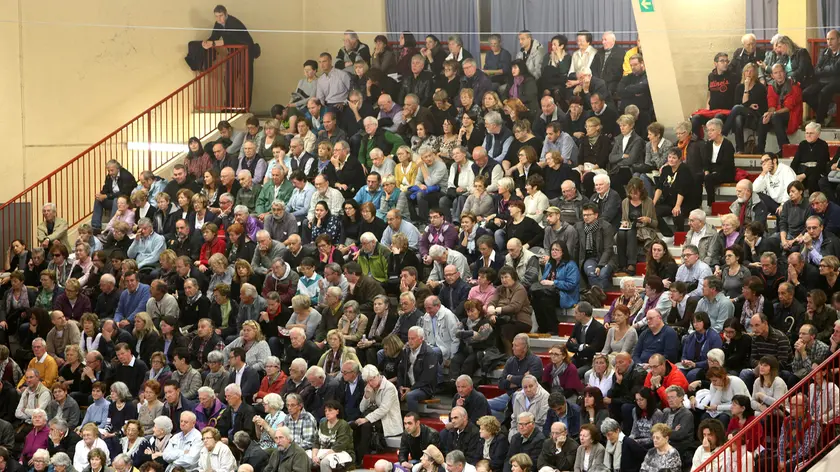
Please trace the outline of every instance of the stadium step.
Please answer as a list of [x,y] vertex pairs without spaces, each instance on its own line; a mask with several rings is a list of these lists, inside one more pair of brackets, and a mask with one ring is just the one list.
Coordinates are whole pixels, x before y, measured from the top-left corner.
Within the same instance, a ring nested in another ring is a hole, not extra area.
[[484,384],[477,387],[480,392],[488,399],[495,398],[503,394],[504,392],[498,385],[492,384]]
[[375,454],[366,454],[362,460],[362,469],[373,470],[376,462],[383,459],[389,461],[387,462],[396,463],[398,460],[398,451],[389,451]]
[[440,418],[420,418],[420,423],[424,424],[429,427],[439,432],[445,428],[445,424],[443,422]]

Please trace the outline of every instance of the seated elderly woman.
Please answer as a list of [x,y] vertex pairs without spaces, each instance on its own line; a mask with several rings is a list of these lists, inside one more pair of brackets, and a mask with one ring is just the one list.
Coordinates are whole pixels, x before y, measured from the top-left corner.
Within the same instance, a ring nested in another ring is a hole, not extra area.
[[639,259],[639,248],[643,248],[651,241],[657,237],[658,220],[653,203],[645,187],[640,179],[634,177],[630,179],[626,187],[627,197],[621,202],[621,223],[616,234],[618,267],[631,275],[636,275],[636,264]]
[[742,247],[744,243],[744,237],[742,233],[738,217],[731,213],[720,216],[722,225],[718,234],[722,242],[723,249],[726,249],[737,246]]
[[706,122],[706,141],[703,148],[704,170],[704,182],[707,201],[709,208],[715,202],[716,190],[722,183],[735,183],[735,149],[731,142],[726,139],[722,132],[723,123],[720,119],[714,118]]
[[337,377],[341,372],[342,366],[346,361],[351,360],[358,362],[358,358],[355,353],[355,350],[345,345],[345,340],[341,333],[338,329],[334,329],[327,332],[326,340],[329,348],[320,358],[317,365],[324,369],[326,375],[332,377]]
[[598,471],[603,469],[604,458],[605,454],[605,448],[601,443],[601,434],[599,428],[594,424],[582,424],[580,431],[580,445],[577,452],[575,461],[574,470],[576,472]]
[[672,430],[664,423],[656,424],[651,428],[653,447],[647,453],[641,467],[641,472],[682,472],[682,461],[679,453],[674,447],[669,444],[669,440]]
[[355,346],[366,333],[366,329],[368,322],[368,317],[360,312],[359,306],[358,302],[351,300],[344,303],[344,310],[343,314],[339,320],[337,328],[346,346]]
[[636,313],[635,317],[631,317],[629,323],[636,328],[637,332],[640,332],[647,326],[646,315],[650,310],[656,310],[661,314],[666,314],[671,311],[672,305],[670,294],[665,288],[662,279],[654,275],[650,275],[644,281],[644,295],[641,309]]
[[632,177],[632,170],[634,166],[643,163],[645,150],[644,145],[644,140],[634,131],[635,119],[630,115],[622,115],[617,120],[621,134],[615,137],[613,147],[609,156],[609,174],[613,188],[617,190],[623,198],[625,191],[625,187]]

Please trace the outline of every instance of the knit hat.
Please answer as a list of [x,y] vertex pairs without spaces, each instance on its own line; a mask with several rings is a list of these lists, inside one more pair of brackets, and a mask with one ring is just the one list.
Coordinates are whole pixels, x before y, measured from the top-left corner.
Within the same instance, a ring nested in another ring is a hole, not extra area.
[[423,452],[430,457],[435,464],[440,465],[444,464],[444,457],[440,450],[435,445],[429,445]]

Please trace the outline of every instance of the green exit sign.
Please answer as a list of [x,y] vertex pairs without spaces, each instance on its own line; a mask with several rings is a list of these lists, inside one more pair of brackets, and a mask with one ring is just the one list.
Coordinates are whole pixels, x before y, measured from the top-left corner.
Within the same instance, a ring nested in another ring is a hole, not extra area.
[[642,12],[654,12],[654,9],[653,0],[639,0],[640,10]]

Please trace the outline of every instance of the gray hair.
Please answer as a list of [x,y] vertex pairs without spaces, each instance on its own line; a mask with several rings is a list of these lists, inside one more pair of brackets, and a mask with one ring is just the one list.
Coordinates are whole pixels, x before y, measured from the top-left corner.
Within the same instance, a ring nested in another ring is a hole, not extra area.
[[237,173],[237,177],[240,178],[243,176],[252,177],[253,177],[249,169],[242,169]]
[[[287,209],[286,208],[286,203],[281,200],[274,200],[272,203],[272,207],[278,207],[283,210]],[[281,167],[275,167],[275,169],[279,169],[283,171]]]
[[450,451],[446,456],[446,462],[453,465],[456,464],[465,464],[466,460],[465,456],[463,452],[457,449]]
[[409,333],[413,333],[418,336],[422,339],[425,339],[425,333],[423,328],[419,326],[411,326],[413,327],[409,328]]
[[806,130],[809,130],[814,131],[819,134],[821,131],[821,124],[816,122],[809,122],[805,127]]
[[319,366],[315,365],[308,368],[306,372],[306,377],[313,376],[322,380],[326,378],[326,374],[323,368]]
[[418,104],[420,103],[420,99],[419,98],[416,94],[412,93],[408,93],[404,98],[404,101],[410,99],[412,100],[414,104]]
[[121,453],[116,456],[112,461],[112,465],[118,462],[118,461],[124,464],[133,464],[132,460],[131,459],[127,454],[123,453]]
[[67,432],[69,430],[69,426],[67,422],[64,420],[60,418],[53,418],[49,423],[50,427],[54,427],[59,430],[63,432]]
[[378,240],[375,235],[371,232],[365,232],[360,236],[360,240],[362,243],[373,242],[378,242]]
[[496,111],[491,111],[484,116],[485,123],[496,125],[503,125],[503,120],[500,113]]
[[222,352],[218,350],[214,350],[209,353],[207,357],[208,362],[224,363],[225,358],[223,353]]
[[608,417],[603,420],[600,428],[601,432],[605,435],[610,432],[620,431],[621,427],[619,423],[614,419]]
[[523,412],[518,415],[517,419],[522,420],[529,421],[535,421],[535,416],[533,413],[529,412],[525,411],[527,412]]
[[679,132],[680,131],[686,132],[690,134],[692,131],[692,126],[690,122],[688,121],[681,121],[674,126],[675,131]]
[[247,206],[243,205],[236,205],[234,208],[234,214],[250,214],[250,212]]
[[[278,432],[288,439],[291,440],[293,439],[291,430],[286,426],[281,426],[277,428],[276,427],[275,432]],[[298,403],[300,403],[300,396],[296,394],[289,394],[289,396],[294,395],[296,395],[298,399]]]
[[447,251],[447,248],[441,245],[435,244],[429,249],[429,256],[434,259],[441,257],[445,255]]
[[334,146],[335,147],[340,147],[346,151],[350,151],[350,146],[348,142],[343,140],[339,140],[341,141],[336,142]]
[[477,67],[479,66],[478,61],[477,61],[473,58],[469,58],[462,61],[462,67],[465,65],[472,65]]
[[597,183],[599,182],[604,183],[608,185],[611,183],[610,177],[608,175],[604,174],[598,174],[594,176],[593,181]]
[[723,127],[723,122],[721,119],[717,118],[711,118],[706,124],[706,126],[713,126],[719,129],[720,131]]
[[723,350],[718,348],[715,348],[708,351],[707,356],[707,360],[713,360],[717,362],[722,366],[724,365],[725,361],[725,354]]
[[[198,395],[203,394],[207,394],[210,398],[214,399],[216,398],[216,394],[214,390],[210,387],[206,386],[203,386],[198,389],[197,393]],[[217,352],[219,351],[215,351],[213,352]],[[209,354],[208,357],[209,359]]]
[[47,414],[44,409],[38,408],[34,408],[36,409],[31,410],[31,417],[42,416],[46,419],[47,418]]
[[291,401],[295,401],[299,405],[303,406],[303,401],[301,395],[297,393],[289,393],[288,395],[287,393],[285,400],[287,404]]
[[137,223],[138,227],[152,227],[153,225],[151,219],[145,217],[140,219]]
[[382,150],[378,148],[373,148],[369,153],[369,155],[372,159],[380,157],[384,157],[384,154]]
[[243,451],[250,445],[251,439],[248,433],[244,431],[237,431],[234,435],[233,440],[233,444],[239,449]]
[[458,46],[463,46],[463,41],[460,35],[456,34],[455,34],[448,36],[448,42],[455,42]]
[[50,460],[50,464],[54,466],[62,466],[68,468],[72,466],[72,461],[69,456],[69,455],[64,452],[58,452],[53,455]]
[[687,250],[692,253],[696,255],[700,253],[699,248],[695,245],[689,244],[685,244],[683,247],[683,251]]
[[378,368],[372,364],[368,364],[362,368],[361,375],[363,381],[367,383],[372,379],[380,375]]
[[412,303],[416,304],[416,298],[413,292],[402,292],[404,293],[400,294],[400,299],[405,298],[409,299]]
[[291,362],[290,367],[302,368],[300,369],[305,370],[309,367],[308,366],[307,362],[305,359],[301,358],[296,358]]
[[685,394],[685,390],[680,386],[676,385],[673,385],[666,388],[666,394],[670,392],[674,392],[677,396],[677,397],[681,399],[684,398]]
[[49,209],[52,211],[57,211],[57,207],[54,203],[50,202],[43,205],[42,209]]
[[132,399],[132,395],[127,386],[124,382],[119,381],[112,383],[110,389],[115,392],[122,401],[128,401]]
[[225,386],[224,392],[227,396],[227,394],[242,396],[242,392],[240,386],[234,383],[233,384],[229,384]]
[[270,356],[265,359],[264,364],[265,366],[272,365],[279,367],[281,366],[281,362],[279,358],[275,356]]
[[241,292],[245,292],[247,296],[251,297],[255,297],[259,294],[255,286],[249,283],[243,283],[241,286],[240,290]]
[[463,374],[458,377],[457,376],[456,382],[460,381],[465,383],[470,386],[473,386],[474,384],[472,377],[468,375],[464,374]]
[[153,422],[155,427],[161,429],[166,434],[170,434],[173,429],[173,424],[171,419],[167,416],[162,415],[155,418]]
[[267,406],[265,407],[271,408],[276,411],[282,410],[284,406],[284,402],[282,398],[279,394],[273,393],[268,393],[263,399],[263,403]]
[[186,419],[189,421],[196,422],[197,418],[194,412],[190,411],[183,411],[180,416],[179,419]]
[[378,126],[378,121],[375,117],[371,116],[367,116],[369,117],[364,118],[363,123],[365,125],[373,124],[377,124]]
[[696,210],[692,210],[689,214],[689,218],[694,218],[704,222],[706,221],[706,213],[701,209],[694,209]]
[[224,192],[226,193],[221,194],[219,198],[220,202],[222,199],[226,199],[234,202],[235,198],[231,193],[228,192]]

